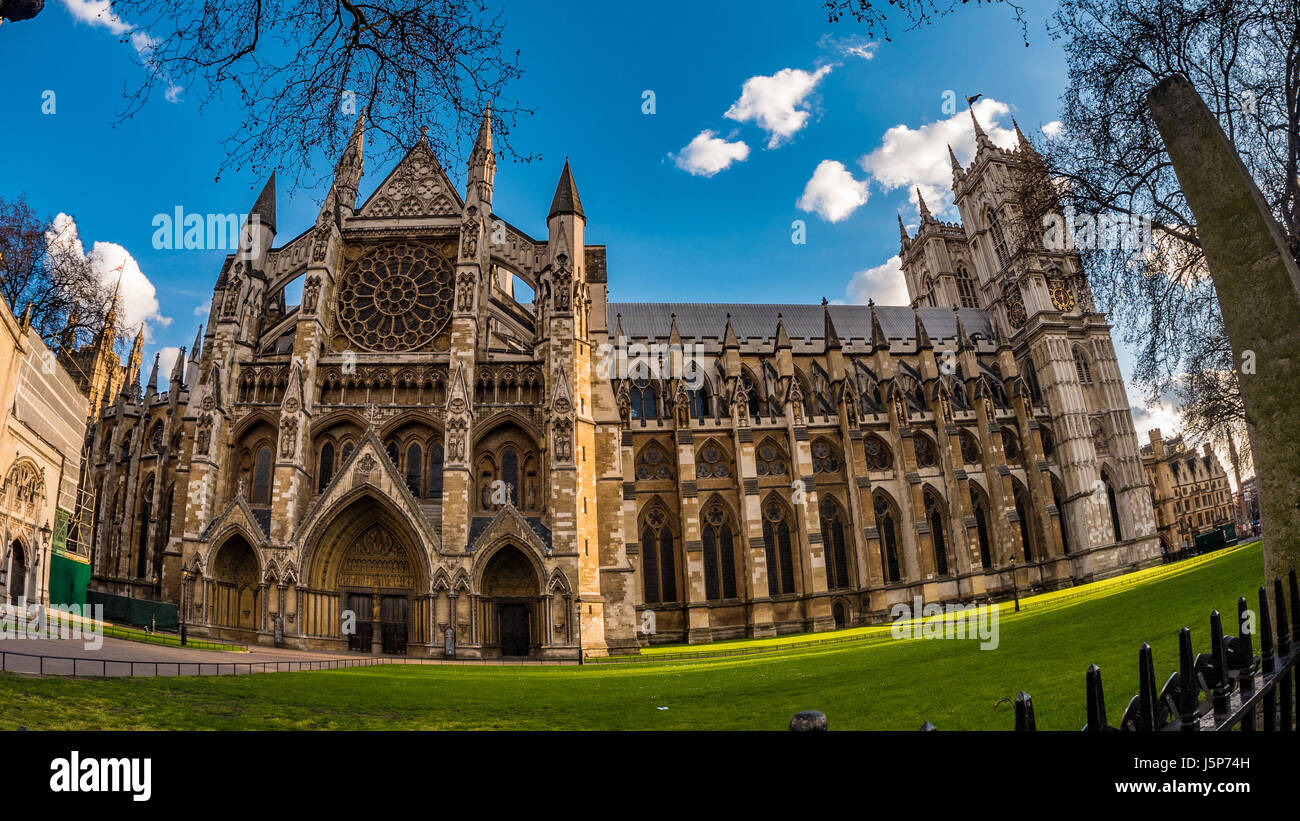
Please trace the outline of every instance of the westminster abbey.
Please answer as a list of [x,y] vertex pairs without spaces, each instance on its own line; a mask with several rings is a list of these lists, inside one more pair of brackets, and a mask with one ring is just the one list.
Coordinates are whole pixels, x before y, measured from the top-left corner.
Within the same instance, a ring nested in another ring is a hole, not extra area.
[[[584,207],[566,161],[541,238],[516,230],[495,208],[491,117],[485,115],[459,192],[422,139],[361,203],[364,118],[354,130],[314,224],[287,240],[277,234],[274,177],[251,208],[246,247],[227,257],[216,279],[208,323],[162,385],[156,362],[143,393],[131,378],[96,410],[86,484],[95,493],[93,585],[103,591],[177,603],[191,633],[296,647],[468,658],[628,654],[646,645],[824,630],[881,621],[898,601],[984,601],[1102,578],[1159,560],[1150,496],[1108,324],[1094,308],[1077,254],[1016,244],[1005,228],[1018,214],[1010,181],[1034,151],[1026,139],[1010,151],[994,145],[975,121],[978,150],[969,168],[951,160],[959,223],[939,222],[924,206],[915,235],[900,225],[901,257],[910,306],[610,302],[618,258],[587,239]],[[516,281],[532,289],[532,299],[516,299]],[[608,366],[630,351],[631,368]]]

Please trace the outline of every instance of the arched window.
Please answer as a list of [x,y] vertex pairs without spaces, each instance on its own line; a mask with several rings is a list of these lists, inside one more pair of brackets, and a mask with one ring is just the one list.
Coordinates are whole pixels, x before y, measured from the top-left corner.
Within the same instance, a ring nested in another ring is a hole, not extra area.
[[777,595],[795,592],[793,557],[791,546],[791,534],[786,510],[783,504],[773,497],[765,505],[763,513],[763,529],[766,555],[769,595]]
[[130,433],[125,433],[121,444],[120,461],[127,462],[130,460],[132,438]]
[[661,446],[651,441],[643,447],[638,455],[635,466],[635,477],[639,480],[670,480],[672,476],[672,470],[669,458]]
[[829,442],[825,439],[817,439],[812,443],[811,450],[814,473],[836,473],[841,470],[842,464],[838,450]]
[[322,447],[318,461],[318,493],[323,492],[328,485],[332,478],[334,467],[334,445],[327,441]]
[[254,474],[252,485],[252,504],[265,505],[270,503],[272,479],[272,453],[269,445],[263,445],[257,449]]
[[386,451],[394,466],[400,465],[400,454],[399,447],[396,441],[390,440],[386,445]]
[[1010,263],[1010,256],[1005,235],[998,216],[994,210],[990,209],[987,214],[989,229],[1000,268],[1006,269]]
[[702,518],[702,539],[706,600],[733,599],[737,597],[733,533],[725,508],[717,501],[707,507]]
[[847,588],[852,586],[849,576],[848,555],[845,543],[843,517],[838,506],[833,499],[826,497],[819,503],[821,532],[826,558],[827,583],[830,590]]
[[892,454],[887,444],[878,436],[871,435],[864,438],[864,448],[867,466],[869,470],[878,471],[886,471],[892,469]]
[[946,533],[941,503],[933,493],[926,491],[924,495],[924,501],[926,512],[926,517],[931,529],[936,573],[941,576],[949,574]]
[[1030,507],[1026,493],[1017,482],[1013,487],[1014,504],[1019,523],[1019,528],[1024,554],[1026,562],[1035,560],[1035,552],[1028,514]]
[[1070,552],[1070,547],[1068,539],[1068,527],[1066,517],[1066,511],[1063,502],[1063,492],[1058,482],[1053,478],[1052,482],[1053,500],[1058,512],[1058,520],[1062,549],[1067,556]]
[[630,404],[630,418],[635,419],[658,419],[658,411],[657,394],[654,386],[648,379],[642,378],[634,380],[629,392]]
[[986,506],[977,491],[972,488],[971,493],[971,501],[976,525],[978,542],[982,567],[986,569],[993,567],[991,544],[989,534],[989,521]]
[[747,410],[750,417],[756,419],[763,415],[760,413],[761,405],[759,392],[752,378],[746,373],[742,373],[741,377],[747,398]]
[[709,396],[705,382],[701,378],[699,387],[688,392],[689,402],[689,412],[690,416],[704,422],[709,416]]
[[1122,541],[1124,537],[1121,525],[1121,520],[1117,503],[1117,497],[1112,483],[1108,476],[1103,474],[1103,480],[1106,486],[1108,504],[1114,536],[1114,541],[1118,542]]
[[1018,438],[1014,431],[1009,428],[1003,428],[1003,447],[1005,457],[1009,463],[1018,461],[1021,455],[1021,451]]
[[423,453],[419,444],[413,442],[408,447],[406,455],[405,476],[407,487],[414,496],[419,498],[421,491],[421,483],[423,463]]
[[1086,358],[1080,350],[1076,348],[1073,352],[1073,355],[1078,379],[1081,384],[1091,384],[1092,378],[1090,367]]
[[656,603],[673,602],[677,600],[673,536],[667,525],[667,517],[663,508],[657,504],[646,513],[641,536],[642,541],[641,548],[644,598],[646,603]]
[[145,579],[148,565],[148,538],[149,522],[152,517],[152,499],[154,491],[154,481],[151,475],[145,484],[141,499],[138,527],[138,540],[136,560],[135,577],[139,579]]
[[956,280],[961,307],[970,308],[979,308],[974,279],[967,268],[963,266],[959,266],[956,271]]
[[354,449],[354,446],[352,442],[348,441],[343,444],[341,452],[341,458],[340,463],[346,463],[350,457]]
[[933,442],[929,437],[919,433],[914,435],[913,439],[918,468],[928,468],[936,466],[938,463],[937,451]]
[[443,468],[444,456],[443,445],[439,442],[435,442],[430,448],[429,470],[426,480],[427,493],[429,498],[440,499],[442,495],[443,485]]
[[1044,426],[1040,428],[1040,437],[1044,458],[1050,459],[1054,456],[1055,446],[1054,436],[1050,428]]
[[921,286],[924,303],[924,305],[931,306],[936,306],[934,287],[934,283],[933,279],[929,274],[925,274],[922,279]]
[[163,424],[159,421],[152,429],[150,437],[151,448],[154,453],[161,453],[164,448]]
[[502,452],[501,469],[501,479],[505,484],[509,501],[517,506],[519,495],[518,455],[513,447],[508,447]]
[[876,526],[879,535],[883,575],[886,583],[897,582],[901,579],[898,548],[899,542],[893,507],[881,493],[874,496],[874,507]]
[[787,474],[787,466],[785,453],[779,446],[769,438],[760,443],[756,451],[756,472],[758,476],[780,476]]
[[970,465],[978,465],[982,463],[982,453],[977,438],[969,432],[963,430],[960,436],[960,441],[962,458],[964,463]]

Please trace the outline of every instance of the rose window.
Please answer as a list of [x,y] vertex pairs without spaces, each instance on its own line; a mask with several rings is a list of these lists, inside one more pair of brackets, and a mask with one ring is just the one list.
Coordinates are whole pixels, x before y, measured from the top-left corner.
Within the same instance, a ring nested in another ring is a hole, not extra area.
[[346,266],[339,294],[338,316],[340,327],[352,343],[365,350],[386,352],[427,349],[447,326],[451,316],[453,297],[453,271],[446,257],[432,246],[413,243],[396,243],[367,247]]

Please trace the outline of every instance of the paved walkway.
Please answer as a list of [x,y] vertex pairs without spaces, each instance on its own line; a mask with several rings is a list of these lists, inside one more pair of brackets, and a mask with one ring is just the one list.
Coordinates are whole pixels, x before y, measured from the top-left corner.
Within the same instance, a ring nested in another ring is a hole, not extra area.
[[159,645],[104,637],[102,646],[96,649],[87,648],[82,639],[0,639],[0,669],[13,673],[90,677],[230,675],[372,666],[380,664],[418,665],[464,664],[549,665],[557,662],[525,659],[494,660],[490,661],[430,659],[270,648],[254,646],[247,652],[204,650]]

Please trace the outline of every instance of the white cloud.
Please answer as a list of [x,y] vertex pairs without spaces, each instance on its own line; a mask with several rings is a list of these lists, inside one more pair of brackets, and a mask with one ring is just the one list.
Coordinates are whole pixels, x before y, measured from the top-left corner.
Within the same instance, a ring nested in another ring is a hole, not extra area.
[[895,254],[886,263],[876,267],[855,272],[846,288],[846,293],[851,303],[864,305],[870,298],[880,305],[910,305],[905,282],[901,270],[901,258]]
[[1060,136],[1063,131],[1063,124],[1060,120],[1049,122],[1040,127],[1042,132],[1048,139],[1054,139]]
[[212,301],[210,297],[207,301],[195,307],[193,312],[194,316],[203,317],[208,317],[211,311]]
[[824,159],[817,167],[806,185],[802,195],[795,203],[802,211],[815,212],[826,221],[837,222],[848,217],[859,207],[867,202],[869,194],[867,180],[857,181],[841,162]]
[[138,263],[124,247],[116,243],[96,241],[90,251],[86,253],[76,224],[72,217],[64,213],[58,213],[46,235],[53,253],[65,254],[87,261],[98,277],[101,284],[110,289],[119,286],[119,320],[127,329],[136,329],[144,324],[146,342],[152,338],[152,325],[165,328],[172,320],[160,314],[156,288],[139,267]]
[[730,166],[734,162],[746,161],[750,148],[742,141],[730,142],[718,137],[712,130],[704,130],[676,155],[670,154],[678,168],[697,176],[711,177]]
[[[953,219],[956,215],[951,191],[952,169],[946,146],[951,145],[960,162],[967,165],[975,154],[976,140],[968,109],[948,118],[913,129],[904,123],[887,130],[882,138],[880,146],[860,160],[860,165],[888,191],[900,188],[908,189],[910,202],[916,204],[916,188],[920,188],[930,209],[936,217]],[[1011,112],[1008,104],[984,97],[975,104],[975,113],[985,131],[995,144],[1005,148],[1014,148],[1018,141],[1013,129],[997,122]]]
[[167,85],[164,97],[169,103],[179,103],[183,87],[171,82],[153,63],[153,53],[161,41],[119,17],[112,9],[112,0],[62,0],[64,6],[75,19],[88,25],[106,28],[113,34],[118,36],[129,33],[129,41],[144,66],[158,75]]
[[798,132],[807,123],[810,113],[805,104],[806,99],[816,86],[833,68],[830,64],[810,73],[801,69],[786,68],[770,76],[754,76],[744,82],[740,98],[724,113],[725,117],[740,122],[752,121],[769,133],[768,148],[775,148]]
[[853,35],[837,38],[828,34],[822,36],[817,43],[820,48],[831,50],[842,56],[856,57],[868,60],[873,59],[880,43],[860,35]]

